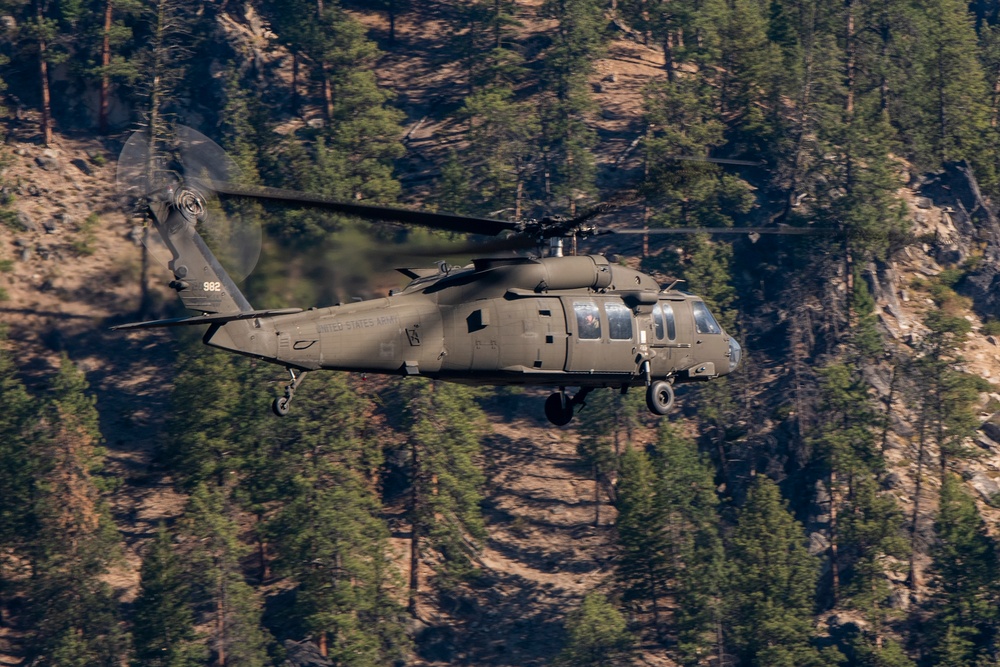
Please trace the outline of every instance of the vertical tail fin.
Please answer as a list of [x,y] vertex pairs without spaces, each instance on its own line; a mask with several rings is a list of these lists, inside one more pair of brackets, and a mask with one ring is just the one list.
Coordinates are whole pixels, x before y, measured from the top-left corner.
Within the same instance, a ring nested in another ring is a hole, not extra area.
[[[166,202],[153,202],[149,207],[153,224],[173,256],[168,267],[173,273],[174,279],[169,286],[177,291],[183,303],[188,309],[202,313],[225,313],[249,311],[252,307],[214,255],[196,229],[197,207],[182,207]],[[181,201],[181,197],[175,197],[174,201]]]

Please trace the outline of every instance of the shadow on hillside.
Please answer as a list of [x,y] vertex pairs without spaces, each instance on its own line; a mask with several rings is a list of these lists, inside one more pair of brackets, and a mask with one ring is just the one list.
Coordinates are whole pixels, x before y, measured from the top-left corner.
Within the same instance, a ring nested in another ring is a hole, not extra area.
[[450,612],[456,623],[450,626],[434,626],[424,629],[418,637],[418,655],[427,661],[443,661],[456,665],[501,667],[506,666],[531,667],[551,664],[564,643],[562,621],[566,600],[564,593],[550,584],[540,584],[513,574],[486,573],[473,588],[451,593],[440,593],[438,602],[441,608]]

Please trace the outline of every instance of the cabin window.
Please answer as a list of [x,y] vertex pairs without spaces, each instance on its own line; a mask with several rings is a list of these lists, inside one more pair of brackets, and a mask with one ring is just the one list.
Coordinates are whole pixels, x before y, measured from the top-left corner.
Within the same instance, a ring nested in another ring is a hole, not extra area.
[[601,339],[601,327],[599,310],[597,304],[593,302],[576,302],[573,304],[577,322],[577,326],[579,338],[586,340]]
[[697,333],[704,334],[721,334],[722,331],[720,326],[708,309],[704,302],[698,301],[694,301],[692,306],[696,329]]
[[658,340],[662,340],[666,332],[667,339],[672,341],[676,339],[676,323],[675,316],[672,304],[668,303],[658,303],[653,310],[655,336]]
[[609,335],[612,340],[632,340],[632,319],[630,309],[623,304],[617,303],[606,303],[605,307],[608,318],[609,328]]

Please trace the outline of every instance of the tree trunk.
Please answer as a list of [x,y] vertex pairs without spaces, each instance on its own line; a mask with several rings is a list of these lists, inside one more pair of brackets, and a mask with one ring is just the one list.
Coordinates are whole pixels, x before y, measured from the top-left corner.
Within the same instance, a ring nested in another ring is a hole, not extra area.
[[595,513],[594,526],[599,528],[600,522],[600,489],[599,468],[596,464],[593,466],[594,480],[594,501]]
[[216,629],[218,645],[217,660],[218,667],[225,667],[226,663],[225,613],[225,604],[224,600],[225,594],[225,586],[220,584],[219,595],[216,602]]
[[334,111],[332,87],[330,81],[328,70],[328,66],[326,62],[322,62],[320,66],[322,79],[322,91],[324,106],[324,114],[327,126],[332,128]]
[[418,514],[418,508],[420,499],[419,492],[419,451],[415,441],[411,446],[411,464],[413,468],[413,479],[411,491],[411,534],[410,569],[408,599],[408,613],[414,618],[418,618],[418,610],[417,599],[419,588],[420,543],[420,530]]
[[856,50],[854,4],[854,0],[845,0],[847,19],[845,39],[846,54],[845,73],[845,79],[847,91],[846,104],[846,111],[849,118],[854,115],[855,96],[856,66]]
[[389,44],[394,46],[396,37],[396,0],[389,0],[388,8],[389,30]]
[[664,56],[665,60],[664,67],[666,71],[668,82],[674,83],[676,79],[676,74],[674,66],[674,58],[672,40],[670,33],[668,32],[663,41]]
[[909,569],[909,586],[912,593],[918,593],[920,584],[916,561],[916,540],[918,528],[921,494],[923,482],[923,469],[925,453],[926,433],[926,417],[921,416],[918,439],[917,466],[915,481],[913,508],[911,518]]
[[839,492],[836,471],[831,471],[829,482],[830,508],[829,512],[830,518],[829,528],[830,538],[831,593],[833,602],[832,606],[836,607],[840,599],[839,591],[838,532],[837,516],[839,497]]
[[263,521],[263,514],[257,514],[257,522],[258,530],[256,531],[258,560],[260,572],[260,577],[261,585],[270,579],[271,575],[267,553],[267,544],[263,537],[262,533],[259,529]]
[[102,55],[101,60],[102,65],[98,117],[98,126],[100,134],[108,134],[108,120],[110,85],[110,77],[108,71],[111,62],[110,33],[112,27],[113,7],[113,0],[106,0],[103,31]]
[[[47,146],[51,145],[53,139],[52,132],[51,109],[50,88],[48,79],[47,54],[47,43],[44,37],[39,37],[38,42],[39,71],[41,91],[41,130],[43,143]],[[44,18],[41,4],[38,4],[36,15],[41,29]]]
[[299,79],[300,59],[298,53],[293,51],[292,56],[292,93],[291,97],[293,114],[297,114],[299,110]]

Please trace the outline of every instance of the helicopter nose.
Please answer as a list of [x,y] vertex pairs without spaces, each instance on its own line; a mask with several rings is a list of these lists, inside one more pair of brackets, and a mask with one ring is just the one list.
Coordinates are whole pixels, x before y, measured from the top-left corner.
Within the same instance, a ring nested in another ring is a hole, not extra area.
[[742,349],[739,343],[734,338],[730,337],[729,342],[729,351],[727,356],[729,357],[729,373],[733,373],[739,365],[742,358]]

